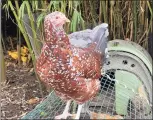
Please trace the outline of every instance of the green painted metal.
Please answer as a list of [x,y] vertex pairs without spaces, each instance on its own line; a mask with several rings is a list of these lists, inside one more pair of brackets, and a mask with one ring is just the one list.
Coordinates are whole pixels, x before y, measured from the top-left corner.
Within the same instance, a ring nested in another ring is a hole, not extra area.
[[142,59],[142,60],[147,66],[151,74],[152,74],[152,60],[150,56],[142,47],[135,43],[130,41],[121,40],[117,39],[117,40],[110,41],[108,45],[108,50],[111,51],[111,50],[116,51],[121,51],[128,52],[135,55],[140,58]]
[[[115,78],[120,84],[115,83],[115,94],[116,92],[115,98],[116,96],[115,102],[116,112],[119,114],[123,115],[127,115],[127,111],[129,100],[133,98],[138,91],[137,91],[139,86],[142,85],[141,80],[132,73],[125,71],[118,71],[118,69],[115,73]],[[108,51],[115,51],[126,52],[132,55],[132,54],[136,56],[141,59],[148,69],[152,76],[152,60],[150,56],[146,50],[137,44],[133,42],[129,41],[122,40],[116,39],[117,40],[110,41],[108,45]],[[134,91],[136,92],[132,92],[132,88]],[[127,88],[123,87],[126,86]],[[130,89],[127,89],[128,88]]]
[[[115,74],[115,79],[119,81],[117,83],[116,81],[115,88],[115,97],[116,97],[115,101],[115,105],[117,114],[123,115],[127,115],[127,111],[129,100],[133,98],[136,94],[138,91],[138,87],[142,85],[142,84],[138,78],[139,77],[137,77],[133,74],[129,72],[125,71],[116,71]],[[124,85],[126,85],[126,89],[125,87]],[[134,91],[134,92],[132,91],[133,89]]]

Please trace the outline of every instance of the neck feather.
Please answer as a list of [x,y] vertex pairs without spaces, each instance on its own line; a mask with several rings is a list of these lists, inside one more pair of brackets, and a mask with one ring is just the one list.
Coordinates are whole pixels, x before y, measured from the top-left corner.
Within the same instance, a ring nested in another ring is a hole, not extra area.
[[62,26],[58,27],[55,27],[49,20],[45,20],[44,24],[45,34],[45,41],[51,43],[51,44],[55,44],[58,42],[56,41],[61,41],[61,39],[64,43],[65,42],[69,44],[69,39]]

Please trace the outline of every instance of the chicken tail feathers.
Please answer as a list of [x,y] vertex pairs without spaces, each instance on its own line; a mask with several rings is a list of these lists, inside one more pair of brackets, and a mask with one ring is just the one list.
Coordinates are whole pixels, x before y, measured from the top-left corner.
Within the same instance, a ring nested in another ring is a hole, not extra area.
[[107,47],[108,36],[109,34],[107,26],[108,28],[108,24],[104,23],[98,26],[93,29],[94,38],[93,38],[95,43],[96,43],[95,51],[99,52],[103,54],[105,54],[105,50]]

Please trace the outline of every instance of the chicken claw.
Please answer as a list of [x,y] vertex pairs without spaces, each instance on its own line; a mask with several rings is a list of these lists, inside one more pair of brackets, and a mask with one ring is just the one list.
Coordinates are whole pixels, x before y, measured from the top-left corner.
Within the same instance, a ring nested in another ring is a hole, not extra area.
[[67,113],[69,112],[65,113],[63,112],[61,115],[55,116],[55,119],[68,119],[66,118],[73,115],[69,113]]
[[68,102],[67,100],[66,106],[62,114],[54,117],[56,118],[54,119],[65,119],[69,116],[71,116],[73,115],[68,112],[69,110],[69,108],[71,101],[70,99]]

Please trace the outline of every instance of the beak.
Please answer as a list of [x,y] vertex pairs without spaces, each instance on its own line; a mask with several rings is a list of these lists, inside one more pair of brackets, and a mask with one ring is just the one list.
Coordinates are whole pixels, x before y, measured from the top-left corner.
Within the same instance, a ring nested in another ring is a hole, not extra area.
[[65,21],[67,22],[71,22],[70,21],[67,17]]

